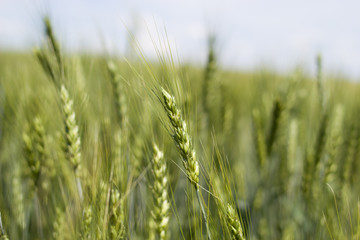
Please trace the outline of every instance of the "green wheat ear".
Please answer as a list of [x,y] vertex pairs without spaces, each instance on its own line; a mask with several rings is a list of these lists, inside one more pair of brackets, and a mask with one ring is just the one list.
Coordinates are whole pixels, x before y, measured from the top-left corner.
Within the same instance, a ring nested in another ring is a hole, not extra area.
[[49,44],[56,58],[61,74],[63,74],[63,63],[60,48],[60,46],[55,37],[53,31],[52,25],[50,19],[47,17],[45,17],[44,20],[45,29],[45,33],[48,39],[50,44]]
[[121,76],[119,73],[119,71],[114,62],[110,61],[109,60],[107,67],[110,75],[112,86],[113,92],[115,99],[115,105],[116,109],[117,119],[122,130],[126,127],[127,121],[127,107],[126,98],[125,94],[124,87],[121,81]]
[[155,144],[153,147],[154,154],[153,159],[153,173],[155,178],[153,187],[154,201],[154,209],[152,212],[156,232],[157,232],[161,240],[166,239],[167,234],[167,230],[169,223],[169,214],[170,204],[168,200],[168,185],[167,168],[163,153],[159,149]]
[[226,213],[226,218],[229,230],[230,230],[231,236],[233,240],[245,240],[243,233],[242,227],[235,210],[230,204],[227,204]]
[[182,158],[186,173],[189,180],[194,186],[197,190],[199,182],[199,164],[196,158],[195,152],[192,145],[190,137],[188,133],[187,126],[181,115],[180,111],[177,107],[174,97],[169,94],[165,89],[161,88],[163,98],[164,102],[164,107],[166,111],[168,117],[173,127],[173,137],[176,143],[178,149]]
[[210,35],[208,39],[208,52],[207,61],[204,73],[203,88],[203,105],[205,112],[205,114],[209,114],[209,97],[210,95],[209,90],[211,83],[214,79],[216,73],[217,67],[217,57],[215,51],[215,46],[216,38],[214,35]]
[[169,94],[164,88],[161,88],[163,99],[163,106],[165,110],[173,128],[173,137],[182,158],[185,171],[190,182],[194,187],[196,191],[197,197],[205,223],[207,231],[208,239],[211,240],[211,234],[208,223],[208,218],[204,206],[205,205],[202,201],[200,196],[199,185],[199,164],[196,158],[195,152],[188,132],[186,123],[183,119],[180,111],[177,107],[174,97]]
[[51,179],[55,174],[55,170],[52,159],[48,157],[48,155],[45,146],[45,129],[41,118],[38,116],[34,118],[34,119],[28,128],[23,134],[23,142],[24,148],[23,148],[25,157],[30,174],[31,188],[32,193],[36,192],[41,191],[41,195],[45,197],[48,192],[51,183]]
[[45,144],[45,132],[43,124],[41,118],[37,116],[34,119],[28,130],[29,131],[24,132],[23,135],[24,148],[25,158],[31,174],[32,182],[34,189],[38,188],[41,175],[43,175],[43,167],[46,161]]
[[253,131],[255,145],[258,163],[258,167],[259,167],[261,171],[267,164],[267,148],[264,134],[262,129],[261,128],[261,124],[260,113],[258,109],[254,109],[252,113]]
[[316,76],[317,84],[318,96],[321,109],[323,109],[325,104],[323,80],[322,73],[322,58],[321,54],[318,54],[316,57]]
[[62,239],[63,235],[66,231],[65,222],[66,224],[65,214],[63,211],[58,208],[56,208],[56,215],[55,220],[53,224],[53,230],[52,235],[54,239]]
[[80,160],[81,160],[80,146],[81,144],[79,134],[79,129],[76,123],[75,114],[73,107],[73,102],[70,98],[69,94],[66,88],[62,84],[61,91],[61,98],[64,116],[65,128],[66,150],[67,155],[68,159],[72,166],[77,176],[79,175]]
[[57,84],[54,71],[53,70],[49,61],[49,60],[46,55],[44,51],[39,49],[34,49],[33,54],[34,52],[34,54],[38,60],[45,73],[48,75],[55,85]]
[[82,223],[82,231],[80,237],[80,239],[91,239],[91,227],[93,220],[93,210],[91,205],[86,207],[85,207],[83,212]]
[[25,225],[25,215],[24,196],[22,184],[20,164],[16,164],[14,167],[14,172],[12,178],[12,204],[15,205],[11,208],[15,217],[16,223],[22,228],[20,229],[24,229]]
[[33,140],[30,134],[26,133],[23,133],[24,150],[25,154],[25,158],[28,166],[30,170],[31,177],[33,186],[36,188],[40,175],[40,170],[41,166],[40,159],[36,158],[34,151],[34,145]]
[[81,143],[79,133],[79,128],[76,122],[74,109],[73,108],[73,102],[69,95],[67,90],[63,84],[61,88],[60,94],[63,112],[64,117],[65,131],[65,138],[66,142],[65,151],[67,160],[69,161],[72,167],[75,174],[77,187],[80,199],[82,202],[83,198],[82,189],[80,181],[81,154]]
[[[111,192],[111,203],[112,213],[110,221],[110,234],[113,240],[114,239],[126,239],[126,230],[125,209],[125,201],[124,196],[121,196],[120,191],[116,188],[112,187]],[[119,203],[121,204],[117,207],[116,207]]]
[[268,157],[270,155],[277,137],[279,130],[279,126],[282,113],[283,115],[284,107],[282,103],[279,99],[276,99],[273,104],[272,116],[270,130],[267,140],[266,144],[267,146],[266,151],[267,149],[267,153]]

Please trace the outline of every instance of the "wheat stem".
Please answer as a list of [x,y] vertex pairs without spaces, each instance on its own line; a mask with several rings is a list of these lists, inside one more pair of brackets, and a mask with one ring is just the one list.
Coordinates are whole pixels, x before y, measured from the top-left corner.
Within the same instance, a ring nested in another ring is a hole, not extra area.
[[200,195],[200,193],[199,188],[196,188],[196,192],[198,201],[201,208],[201,210],[203,217],[205,221],[205,224],[208,236],[208,239],[211,240],[211,234],[208,223],[208,217],[205,210],[204,205],[201,200]]

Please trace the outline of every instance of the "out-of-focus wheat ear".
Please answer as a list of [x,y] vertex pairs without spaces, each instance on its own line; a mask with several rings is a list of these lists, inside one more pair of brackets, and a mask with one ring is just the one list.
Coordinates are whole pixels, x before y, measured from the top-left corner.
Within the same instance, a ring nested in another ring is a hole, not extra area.
[[76,122],[74,109],[73,108],[73,102],[69,95],[67,90],[64,85],[62,85],[60,94],[62,105],[64,119],[65,131],[65,138],[66,142],[65,151],[67,159],[71,165],[75,174],[77,187],[79,196],[81,201],[83,200],[83,196],[80,178],[81,156],[81,144],[79,132],[79,128]]
[[252,111],[253,130],[253,134],[256,150],[258,165],[261,169],[266,165],[267,153],[266,147],[265,138],[261,125],[260,112],[256,109]]
[[41,185],[45,179],[44,178],[44,164],[45,164],[47,160],[47,156],[45,150],[45,131],[42,119],[38,116],[34,118],[33,123],[33,139],[34,145],[35,157],[40,161],[41,181]]
[[302,189],[306,197],[312,196],[310,195],[313,194],[313,184],[314,178],[318,176],[317,171],[318,173],[319,167],[319,163],[323,155],[324,150],[326,145],[327,138],[328,118],[328,113],[325,109],[321,113],[321,120],[319,128],[317,133],[316,140],[315,144],[313,149],[308,150],[307,154],[303,172],[303,178]]
[[124,131],[126,126],[127,120],[127,107],[126,98],[125,94],[124,87],[121,81],[121,76],[114,62],[110,61],[109,60],[108,65],[107,65],[111,80],[113,92],[115,99],[115,104],[118,122],[123,131]]
[[194,187],[196,191],[198,201],[201,208],[202,213],[206,226],[208,239],[211,239],[211,233],[208,224],[208,218],[204,206],[205,205],[202,201],[200,196],[199,185],[199,164],[196,158],[195,150],[194,149],[188,131],[186,123],[183,119],[180,111],[176,105],[175,98],[168,93],[164,88],[161,88],[163,99],[163,106],[166,112],[171,124],[173,128],[172,135],[182,159],[183,164],[185,168],[185,171],[190,182]]
[[303,195],[307,198],[310,196],[311,192],[312,179],[313,177],[312,175],[314,167],[313,160],[311,153],[307,153],[303,168],[303,174],[302,178],[301,189],[303,193]]
[[327,160],[324,165],[324,177],[323,179],[324,183],[328,183],[332,184],[332,183],[336,182],[336,174],[338,167],[337,155],[343,143],[343,131],[342,127],[343,123],[344,111],[343,107],[341,105],[337,105],[334,112],[333,116],[333,120],[331,125],[330,130],[328,145],[329,158]]
[[169,214],[170,204],[168,200],[168,183],[167,168],[163,153],[155,144],[153,147],[154,154],[153,152],[153,163],[152,168],[154,176],[154,183],[152,189],[153,190],[154,208],[152,212],[153,219],[155,223],[155,229],[160,239],[162,240],[166,239],[167,235],[167,231],[169,223]]
[[19,164],[14,165],[14,173],[12,177],[12,195],[13,203],[12,201],[13,207],[10,209],[12,210],[18,225],[19,225],[22,230],[24,229],[25,225],[25,215],[24,200],[24,196],[23,189],[21,181],[21,170]]
[[288,146],[287,153],[287,158],[290,166],[288,167],[292,170],[295,170],[296,164],[296,149],[297,145],[298,129],[298,122],[296,119],[292,119],[290,122],[289,129],[288,141],[287,148]]
[[351,127],[350,137],[348,138],[348,142],[346,150],[346,156],[343,165],[342,174],[341,178],[342,176],[343,187],[349,187],[352,182],[352,176],[354,172],[354,164],[356,151],[357,145],[357,126],[354,122]]
[[67,222],[65,213],[59,208],[56,208],[56,215],[55,220],[53,224],[53,230],[52,235],[54,239],[69,239],[70,235],[67,228]]
[[216,39],[214,35],[210,35],[208,39],[208,52],[207,61],[204,73],[203,88],[203,99],[202,99],[205,112],[205,114],[209,114],[209,103],[208,99],[209,95],[209,89],[210,83],[213,79],[216,71],[216,60],[215,47],[215,43]]
[[[287,158],[286,160],[288,164],[288,169],[290,176],[295,176],[297,171],[298,171],[299,164],[297,160],[297,156],[296,151],[297,151],[298,133],[298,123],[297,119],[293,119],[290,121],[288,138],[287,149]],[[288,182],[284,181],[285,188],[290,192],[291,192],[296,188],[291,188],[292,186],[290,182]]]
[[52,68],[48,58],[47,57],[44,51],[43,51],[39,49],[34,49],[33,52],[36,57],[38,60],[41,66],[42,67],[44,72],[48,75],[55,85],[57,85],[57,83],[55,77],[54,71]]
[[322,114],[321,119],[320,126],[317,135],[314,152],[314,164],[315,170],[314,168],[315,171],[320,161],[324,151],[327,139],[327,132],[329,116],[328,111],[324,110],[321,114]]
[[[37,191],[38,188],[42,186],[43,181],[47,179],[44,178],[44,164],[46,163],[47,159],[45,151],[45,130],[41,118],[38,116],[34,118],[34,119],[28,130],[23,133],[23,137],[25,158],[27,162],[31,174],[33,189],[31,190]],[[41,177],[41,183],[39,182]]]
[[324,94],[324,90],[322,76],[322,58],[321,54],[318,54],[316,57],[316,78],[317,82],[318,96],[321,109],[322,110],[323,110],[325,103]]
[[245,240],[245,239],[240,221],[239,222],[238,216],[234,208],[229,204],[227,204],[226,211],[226,219],[228,227],[230,231],[231,236],[233,240]]
[[90,205],[85,208],[83,213],[82,228],[82,232],[80,238],[81,239],[91,239],[91,227],[93,219],[93,213],[92,206]]
[[[134,177],[138,177],[141,171],[142,166],[144,157],[144,152],[145,142],[143,138],[139,137],[138,137],[136,138],[135,138],[133,143],[132,146],[133,158],[131,164],[132,174],[133,172]],[[139,133],[138,136],[140,135]]]
[[270,155],[274,144],[278,134],[279,126],[281,115],[284,109],[284,107],[278,98],[274,102],[273,107],[272,116],[269,134],[267,140],[267,154]]
[[32,182],[34,189],[32,190],[36,190],[40,176],[41,168],[41,163],[39,158],[37,158],[34,149],[34,143],[32,134],[24,132],[23,134],[24,150],[25,158],[30,171]]
[[125,210],[125,202],[120,193],[118,189],[113,187],[111,190],[111,200],[110,207],[111,211],[110,216],[111,214],[110,223],[110,231],[111,239],[126,239],[126,231]]
[[0,240],[9,240],[9,239],[6,234],[3,226],[1,212],[0,213]]
[[45,139],[44,141],[45,135],[45,130],[41,119],[38,115],[37,117],[35,117],[33,122],[34,132],[34,141],[35,147],[34,145],[35,150],[37,153],[40,160],[41,161],[45,161]]
[[59,67],[59,70],[61,73],[62,76],[65,73],[63,72],[64,68],[61,53],[59,44],[56,39],[54,35],[52,25],[50,19],[47,17],[44,18],[45,32],[48,39],[52,50],[55,56]]
[[296,224],[291,221],[289,221],[285,226],[283,232],[281,240],[293,240],[295,235],[297,234],[297,231]]
[[96,228],[96,239],[104,239],[106,236],[107,231],[108,233],[108,228],[103,227],[108,226],[107,221],[106,215],[108,215],[109,205],[108,196],[109,186],[108,182],[101,180],[98,187],[97,186],[96,201],[95,206],[97,206],[96,210],[97,211],[93,213],[97,215],[96,220],[97,227]]
[[125,152],[126,142],[126,136],[124,136],[125,133],[119,128],[115,131],[114,138],[114,165],[115,173],[119,176],[116,178],[118,178],[120,182],[119,184],[119,188],[121,192],[125,192],[126,190],[128,175],[128,169],[126,160],[124,152]]

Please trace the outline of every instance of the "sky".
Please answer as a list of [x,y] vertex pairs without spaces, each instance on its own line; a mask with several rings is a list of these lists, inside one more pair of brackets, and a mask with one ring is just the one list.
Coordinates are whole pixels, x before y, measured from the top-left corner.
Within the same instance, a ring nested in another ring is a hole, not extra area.
[[313,73],[315,67],[315,58],[317,54],[322,54],[324,72],[346,75],[355,79],[360,79],[360,18],[358,12],[360,8],[360,0],[272,0],[161,0],[46,0],[0,0],[0,50],[27,50],[40,45],[43,38],[42,16],[49,15],[62,45],[68,51],[88,51],[96,53],[103,52],[122,55],[126,53],[128,46],[129,32],[133,32],[145,56],[156,57],[155,46],[164,35],[181,62],[192,62],[204,65],[207,49],[207,39],[210,32],[217,36],[217,50],[220,64],[226,67],[250,70],[265,66],[281,71],[290,71],[299,66]]

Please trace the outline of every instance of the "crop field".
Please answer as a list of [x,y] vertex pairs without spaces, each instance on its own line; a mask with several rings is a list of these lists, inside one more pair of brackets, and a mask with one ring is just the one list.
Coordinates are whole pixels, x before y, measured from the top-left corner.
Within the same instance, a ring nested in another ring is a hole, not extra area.
[[313,56],[317,71],[314,76],[299,68],[285,75],[265,68],[249,72],[222,69],[218,63],[218,55],[213,38],[209,37],[207,62],[205,66],[195,66],[177,61],[167,44],[154,46],[158,52],[158,61],[150,61],[141,54],[141,46],[136,47],[138,57],[130,60],[108,56],[77,55],[64,52],[49,19],[44,18],[44,44],[30,53],[0,53],[0,239],[261,239],[360,239],[359,181],[360,177],[360,111],[359,84],[340,77],[332,77],[323,72],[321,56]]

